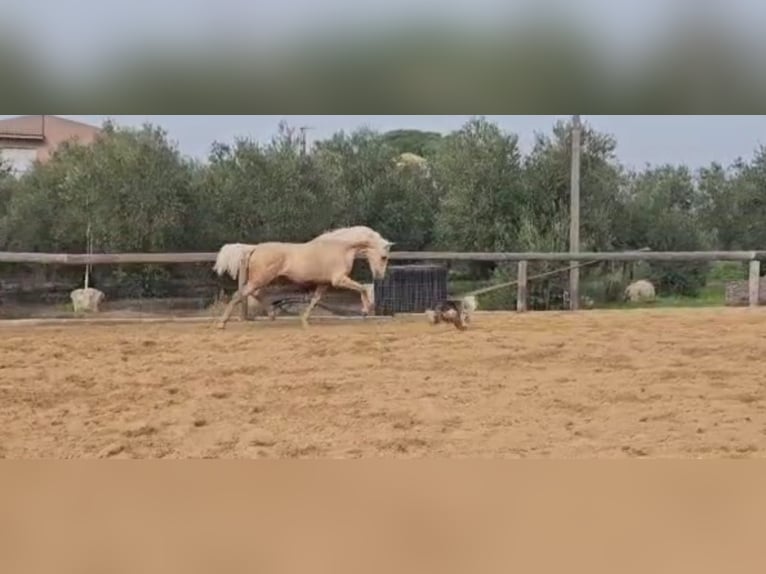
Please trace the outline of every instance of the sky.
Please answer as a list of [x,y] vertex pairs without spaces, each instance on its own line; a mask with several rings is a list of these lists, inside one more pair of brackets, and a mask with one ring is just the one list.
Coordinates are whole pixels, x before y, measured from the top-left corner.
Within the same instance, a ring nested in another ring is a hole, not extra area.
[[[185,51],[190,46],[213,49],[223,41],[261,46],[289,43],[311,34],[359,33],[402,24],[432,23],[437,16],[444,21],[458,23],[461,29],[488,30],[556,20],[586,31],[590,37],[602,40],[605,53],[632,53],[652,47],[657,37],[673,33],[678,23],[705,15],[739,40],[746,38],[766,40],[761,28],[766,18],[766,4],[760,0],[579,0],[575,3],[560,0],[387,0],[383,2],[351,0],[322,0],[322,10],[316,10],[316,0],[134,0],[130,2],[106,2],[102,0],[32,0],[4,5],[0,31],[12,32],[21,38],[34,37],[36,42],[18,42],[18,48],[42,57],[51,71],[62,75],[113,67],[121,51],[139,48],[154,38]],[[766,116],[609,116],[582,116],[597,129],[616,136],[619,159],[628,167],[642,168],[647,164],[682,163],[694,168],[716,161],[725,165],[740,157],[749,158],[760,144],[766,144]],[[276,131],[279,120],[286,119],[291,125],[310,125],[309,139],[326,137],[339,129],[351,130],[364,125],[380,130],[412,128],[445,132],[459,128],[470,116],[121,116],[113,117],[121,125],[139,125],[146,121],[163,126],[185,154],[205,158],[213,141],[231,142],[237,135],[266,142]],[[549,132],[558,116],[486,116],[506,130],[518,133],[523,149],[529,149],[536,131]],[[66,116],[100,125],[107,116]]]
[[[683,164],[696,169],[715,161],[727,166],[739,157],[749,159],[759,145],[766,145],[766,116],[597,116],[583,115],[582,120],[600,131],[612,134],[618,141],[617,156],[625,166],[635,168],[666,163]],[[266,143],[277,131],[278,122],[285,120],[292,126],[309,126],[308,139],[324,138],[339,130],[351,131],[364,125],[381,131],[406,128],[447,132],[460,128],[471,116],[416,115],[406,116],[313,115],[279,116],[252,115],[227,116],[137,115],[133,116],[63,115],[64,117],[99,125],[108,117],[125,126],[138,126],[147,121],[163,127],[184,154],[202,159],[206,157],[213,141],[232,142],[237,137],[245,137]],[[533,143],[535,132],[549,133],[556,120],[570,116],[554,116],[514,115],[506,116],[484,115],[503,129],[518,134],[523,151],[527,151]]]
[[[101,0],[36,0],[14,3],[4,8],[4,16],[20,30],[35,31],[36,45],[41,46],[58,64],[95,62],[107,52],[136,45],[139,38],[161,38],[168,43],[183,43],[193,38],[198,42],[217,42],[223,38],[251,43],[287,42],[339,26],[346,30],[372,28],[405,22],[415,25],[432,19],[434,14],[447,21],[458,21],[461,27],[501,25],[528,14],[553,13],[552,6],[560,13],[567,11],[567,21],[580,16],[608,31],[615,41],[641,35],[674,10],[667,5],[669,0],[624,0],[620,3],[600,0],[579,0],[579,9],[574,11],[553,0],[452,0],[446,3],[439,0],[387,0],[381,3],[353,0],[322,0],[322,10],[316,10],[315,0],[165,0],[135,0],[131,2],[105,2]],[[730,5],[754,4],[753,0],[729,0]],[[696,5],[704,0],[693,0]]]
[[433,23],[438,16],[440,22],[458,23],[463,29],[507,26],[522,21],[561,21],[575,27],[586,27],[614,47],[634,49],[637,43],[650,44],[651,38],[682,21],[704,13],[713,14],[717,22],[736,28],[739,34],[760,34],[766,7],[761,0],[621,0],[579,0],[575,3],[559,0],[389,0],[383,2],[351,0],[322,0],[322,10],[316,10],[316,0],[162,0],[134,0],[130,2],[106,2],[102,0],[31,0],[24,2],[10,2],[3,9],[3,18],[16,29],[36,36],[27,49],[41,48],[58,63],[86,64],[121,49],[138,45],[147,38],[158,39],[171,43],[215,43],[223,39],[251,43],[290,42],[311,34],[322,34],[330,30],[354,30],[377,29],[391,25]]

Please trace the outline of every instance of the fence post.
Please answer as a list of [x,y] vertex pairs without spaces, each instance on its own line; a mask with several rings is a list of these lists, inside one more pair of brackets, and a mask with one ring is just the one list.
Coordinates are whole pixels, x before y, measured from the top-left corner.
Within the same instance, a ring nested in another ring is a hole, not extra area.
[[[240,262],[240,265],[238,273],[238,288],[241,292],[244,288],[247,282],[248,276],[248,256],[243,256]],[[249,301],[249,297],[243,297],[241,301],[241,317],[243,321],[247,321],[248,317]]]
[[527,310],[527,271],[528,263],[525,259],[518,262],[517,283],[517,312],[523,312]]
[[749,264],[749,306],[753,307],[759,305],[760,268],[760,260],[751,260]]

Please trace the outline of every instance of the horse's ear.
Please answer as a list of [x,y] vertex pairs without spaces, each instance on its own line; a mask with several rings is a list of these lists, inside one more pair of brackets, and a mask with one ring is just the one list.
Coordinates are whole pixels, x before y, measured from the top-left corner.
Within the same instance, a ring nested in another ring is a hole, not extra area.
[[395,243],[390,241],[387,241],[386,244],[386,249],[388,250],[392,249],[390,248],[395,245]]

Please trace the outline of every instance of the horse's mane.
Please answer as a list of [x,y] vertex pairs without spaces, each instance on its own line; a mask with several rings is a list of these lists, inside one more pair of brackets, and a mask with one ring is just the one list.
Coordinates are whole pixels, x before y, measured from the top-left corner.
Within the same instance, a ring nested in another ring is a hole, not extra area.
[[354,226],[350,227],[344,227],[326,231],[318,236],[312,241],[316,241],[330,239],[337,239],[355,241],[365,241],[380,246],[384,246],[390,243],[380,234],[374,230],[366,226]]

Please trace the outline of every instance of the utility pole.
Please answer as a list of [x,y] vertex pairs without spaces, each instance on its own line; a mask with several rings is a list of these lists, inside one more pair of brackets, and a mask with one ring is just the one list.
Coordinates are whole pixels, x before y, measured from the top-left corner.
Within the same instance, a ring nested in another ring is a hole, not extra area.
[[308,126],[302,126],[299,128],[301,135],[302,155],[306,155],[307,151],[307,141],[306,134],[307,130],[315,128]]
[[[573,115],[572,122],[571,178],[570,189],[570,253],[578,253],[580,249],[579,233],[580,229],[580,174],[581,152],[581,124],[579,115]],[[579,308],[579,267],[573,266],[570,271],[570,287],[569,292],[570,310],[575,311]]]

